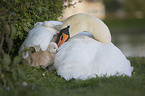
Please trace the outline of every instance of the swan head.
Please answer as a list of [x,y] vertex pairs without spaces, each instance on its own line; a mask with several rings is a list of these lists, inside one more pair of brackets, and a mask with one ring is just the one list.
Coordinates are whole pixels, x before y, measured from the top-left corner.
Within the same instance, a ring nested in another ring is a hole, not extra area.
[[[82,13],[76,14],[71,16],[64,21],[62,27],[61,25],[61,30],[59,34],[59,36],[58,38],[61,39],[63,38],[59,38],[62,37],[64,38],[64,34],[62,34],[62,32],[67,31],[68,31],[67,34],[69,33],[69,36],[66,37],[71,37],[78,34],[78,33],[86,31],[87,32],[91,33],[93,35],[94,39],[100,42],[105,43],[110,43],[111,41],[111,35],[109,29],[104,22],[99,19],[98,18],[87,14]],[[60,44],[58,41],[58,45],[59,47],[61,43],[62,45],[62,41]],[[64,30],[65,29],[66,29],[68,30]],[[58,40],[61,41],[63,40]],[[68,27],[69,25],[69,29]]]

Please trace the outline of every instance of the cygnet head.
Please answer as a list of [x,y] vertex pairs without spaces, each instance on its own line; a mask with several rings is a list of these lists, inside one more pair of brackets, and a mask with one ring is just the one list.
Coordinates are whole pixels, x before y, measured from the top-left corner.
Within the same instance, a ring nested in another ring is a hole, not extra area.
[[[87,32],[91,33],[96,40],[103,43],[110,43],[111,41],[111,35],[109,30],[105,23],[96,17],[86,14],[82,13],[78,13],[80,14],[76,14],[71,16],[64,21],[62,27],[61,25],[61,30],[59,34],[59,38],[58,36],[59,39],[57,43],[59,47],[66,39],[67,41],[66,37],[68,37],[68,38],[78,34],[78,33],[86,31]],[[66,35],[68,35],[69,32],[69,36],[64,36]],[[65,37],[65,39],[63,42],[64,37]],[[63,32],[66,31],[68,32]],[[63,33],[65,34],[62,34]]]
[[54,42],[50,42],[50,43],[47,49],[49,52],[55,54],[58,48],[57,44]]

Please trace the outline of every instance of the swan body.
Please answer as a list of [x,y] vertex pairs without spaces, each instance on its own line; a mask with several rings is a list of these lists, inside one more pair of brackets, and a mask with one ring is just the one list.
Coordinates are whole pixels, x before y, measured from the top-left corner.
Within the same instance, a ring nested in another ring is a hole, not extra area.
[[[60,25],[61,27],[62,23],[57,21],[46,21],[44,22],[39,22],[34,25],[35,27],[30,31],[29,32],[25,40],[22,44],[20,48],[20,51],[24,50],[25,48],[28,49],[31,47],[35,48],[35,51],[38,52],[41,50],[44,51],[46,51],[48,47],[50,42],[52,41],[50,40],[56,41],[52,38],[56,36],[60,29]],[[28,53],[28,52],[25,53],[27,54],[22,57],[27,58],[29,56]]]
[[71,37],[79,33],[80,32],[86,31],[92,34],[96,40],[104,43],[110,43],[111,41],[111,35],[109,29],[104,22],[103,22],[99,19],[93,16],[87,14],[81,13],[77,14],[71,16],[64,21],[62,26],[61,29],[62,29],[68,26],[69,24],[70,28],[69,33],[70,33],[70,37]]
[[60,46],[57,53],[55,57],[55,61],[54,66],[56,67],[58,75],[59,75],[67,80],[69,80],[73,78],[76,79],[80,79],[85,80],[96,76],[96,75],[100,77],[105,76],[110,77],[108,76],[118,75],[116,76],[124,75],[131,76],[132,69],[133,69],[130,64],[130,61],[126,59],[126,58],[120,50],[112,43],[102,43],[97,41],[90,37],[86,36],[75,36],[71,38],[66,42]]
[[[58,43],[59,47],[55,56],[54,65],[57,70],[57,74],[66,79],[67,80],[69,80],[73,78],[75,79],[79,79],[84,80],[98,76],[98,77],[107,76],[107,77],[112,76],[118,76],[123,75],[131,76],[133,69],[133,67],[131,67],[130,61],[126,59],[126,58],[122,52],[111,42],[111,36],[107,26],[99,19],[85,14],[77,14],[70,17],[64,21],[61,29],[62,29],[59,34],[59,41]],[[83,25],[83,23],[88,24],[87,26]],[[84,30],[86,26],[86,30],[81,31],[83,28]],[[69,35],[70,33],[70,38],[65,35]],[[68,37],[69,39],[65,38]],[[79,21],[74,21],[77,20]]]

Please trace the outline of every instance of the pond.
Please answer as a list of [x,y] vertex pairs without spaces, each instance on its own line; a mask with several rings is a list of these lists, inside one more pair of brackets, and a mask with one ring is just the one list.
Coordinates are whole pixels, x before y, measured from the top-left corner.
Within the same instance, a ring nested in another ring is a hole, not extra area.
[[145,28],[143,27],[131,27],[127,28],[110,28],[112,35],[112,42],[126,55],[124,56],[131,57],[145,57]]

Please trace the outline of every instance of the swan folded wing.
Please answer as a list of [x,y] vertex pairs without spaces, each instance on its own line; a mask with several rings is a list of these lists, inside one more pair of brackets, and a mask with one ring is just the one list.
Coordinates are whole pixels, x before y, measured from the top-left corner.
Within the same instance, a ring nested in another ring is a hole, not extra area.
[[[55,64],[54,64],[57,69],[57,71],[58,75],[59,75],[67,80],[69,80],[73,78],[76,79],[80,79],[80,78],[84,79],[88,78],[88,75],[86,75],[90,73],[89,71],[90,67],[87,61],[85,63],[84,61],[88,59],[88,57],[86,53],[85,54],[84,50],[80,50],[79,46],[78,48],[69,47],[68,49],[69,49],[68,51],[66,47],[65,49],[67,50],[60,50],[60,54],[58,51],[58,53],[55,57]],[[83,54],[83,58],[77,58],[81,56],[82,56]],[[78,53],[80,52],[81,54]],[[68,53],[65,53],[66,52]],[[63,53],[65,54],[62,54]]]
[[58,75],[59,75],[67,80],[69,80],[73,78],[76,79],[81,79],[83,80],[91,78],[96,76],[96,75],[100,77],[105,76],[109,77],[110,76],[116,75],[117,76],[123,75],[131,76],[133,69],[133,67],[131,67],[130,61],[126,59],[126,58],[122,52],[116,46],[111,43],[108,44],[99,42],[91,38],[87,37],[85,37],[75,36],[74,39],[72,38],[59,47],[58,52],[55,57],[54,66],[56,67]]
[[[21,46],[19,51],[23,50],[25,48],[34,47],[37,52],[41,49],[42,51],[46,51],[47,48],[49,44],[52,39],[52,38],[55,39],[57,38],[53,38],[53,36],[59,32],[60,28],[60,26],[64,23],[57,21],[46,21],[44,22],[36,22],[38,23],[34,24],[34,28],[30,31],[29,32],[26,39],[25,40]],[[56,40],[52,40],[54,41]]]
[[42,51],[46,51],[47,48],[50,42],[54,35],[55,34],[57,33],[53,32],[47,28],[46,28],[42,26],[36,26],[37,28],[31,30],[28,35],[21,47],[20,50],[20,51],[24,49],[26,47],[27,48],[32,47],[36,48],[35,49],[37,53],[41,48]]
[[84,37],[80,38],[82,39],[80,39],[76,37],[74,38],[76,39],[70,38],[74,40],[71,41],[70,39],[69,41],[64,43],[63,45],[59,47],[58,52],[55,57],[54,63],[55,61],[54,66],[56,67],[58,75],[59,75],[67,80],[69,80],[73,78],[76,79],[81,79],[83,80],[93,77],[91,67],[92,69],[92,61],[94,54],[95,48],[93,46],[93,42],[87,43],[90,41],[86,39],[85,40],[83,39],[82,38],[86,38]]
[[120,49],[119,49],[112,43],[108,44],[104,44],[102,43],[101,49],[100,47],[97,51],[96,49],[96,54],[94,59],[94,63],[93,66],[95,67],[92,67],[93,73],[94,74],[98,75],[99,77],[103,76],[107,76],[107,77],[115,75],[118,76],[124,75],[131,76],[133,69],[133,67],[131,67],[130,61],[126,59],[126,58],[123,53],[122,53]]

